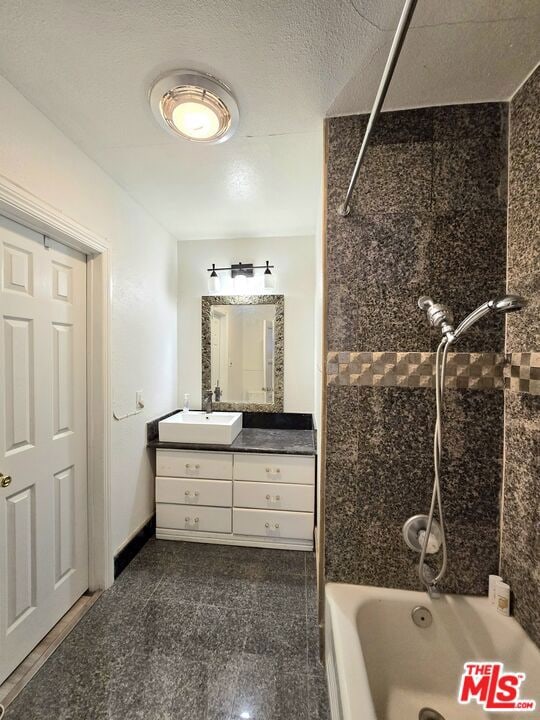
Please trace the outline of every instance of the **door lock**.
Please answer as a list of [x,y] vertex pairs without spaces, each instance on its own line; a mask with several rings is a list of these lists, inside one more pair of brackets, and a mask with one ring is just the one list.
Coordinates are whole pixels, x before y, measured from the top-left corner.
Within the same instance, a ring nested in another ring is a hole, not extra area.
[[8,476],[4,475],[0,473],[0,484],[2,488],[6,488],[10,485],[12,481],[12,477],[8,475]]

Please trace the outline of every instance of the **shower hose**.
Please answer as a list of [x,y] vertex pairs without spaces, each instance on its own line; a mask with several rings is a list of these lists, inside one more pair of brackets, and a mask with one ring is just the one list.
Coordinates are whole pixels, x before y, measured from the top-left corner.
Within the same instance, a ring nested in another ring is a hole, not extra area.
[[[447,565],[447,551],[441,493],[440,477],[442,446],[442,415],[444,395],[444,386],[447,357],[450,344],[447,337],[444,337],[438,347],[436,354],[435,379],[436,411],[436,420],[434,434],[433,450],[434,478],[431,502],[426,530],[422,547],[419,565],[419,576],[422,583],[428,591],[433,590],[445,574]],[[441,567],[436,575],[426,562],[426,556],[434,515],[437,510],[441,533],[442,559]]]

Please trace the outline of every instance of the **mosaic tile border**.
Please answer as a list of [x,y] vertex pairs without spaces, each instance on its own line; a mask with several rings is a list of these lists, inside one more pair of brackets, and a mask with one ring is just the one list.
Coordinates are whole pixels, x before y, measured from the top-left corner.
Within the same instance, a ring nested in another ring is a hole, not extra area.
[[507,364],[505,368],[504,387],[510,391],[530,393],[536,395],[540,395],[540,352],[523,352],[521,353],[511,353],[507,355]]
[[[432,352],[350,352],[330,351],[327,357],[327,385],[355,385],[381,387],[433,388],[435,383],[434,371],[436,354]],[[504,368],[507,361],[503,353],[464,353],[448,353],[448,361],[446,373],[446,386],[451,389],[476,389],[480,390],[503,389],[505,385]]]

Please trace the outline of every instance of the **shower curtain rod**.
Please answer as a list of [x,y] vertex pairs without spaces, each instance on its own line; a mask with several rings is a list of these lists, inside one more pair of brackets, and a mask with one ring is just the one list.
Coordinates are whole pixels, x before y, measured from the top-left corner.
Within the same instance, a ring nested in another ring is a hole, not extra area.
[[352,175],[344,202],[338,207],[338,214],[345,218],[350,212],[349,202],[355,187],[361,165],[375,124],[378,118],[392,78],[417,2],[417,0],[406,0],[395,34],[370,116],[362,143]]

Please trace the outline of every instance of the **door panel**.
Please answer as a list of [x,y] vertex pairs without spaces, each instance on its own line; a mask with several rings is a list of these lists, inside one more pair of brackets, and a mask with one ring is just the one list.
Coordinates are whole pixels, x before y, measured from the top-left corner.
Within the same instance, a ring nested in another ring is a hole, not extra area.
[[53,345],[53,401],[54,421],[53,434],[55,438],[64,433],[72,431],[73,397],[73,327],[69,325],[52,323]]
[[88,588],[86,380],[86,257],[53,241],[45,248],[42,236],[0,217],[0,474],[12,477],[8,487],[0,487],[0,671],[1,683]]
[[33,445],[34,415],[34,401],[32,389],[34,372],[33,365],[33,333],[32,320],[20,318],[4,317],[5,386],[12,391],[5,393],[5,449],[6,455]]
[[3,285],[5,289],[32,295],[33,284],[32,259],[32,253],[4,242],[3,250],[4,258],[4,270]]
[[8,632],[12,629],[14,624],[26,613],[32,610],[35,605],[35,555],[36,545],[34,515],[35,511],[34,494],[34,488],[30,487],[7,498],[7,531],[6,536],[7,544],[14,552],[8,571],[7,586],[8,591],[7,620]]
[[76,493],[74,468],[72,466],[54,475],[55,483],[55,581],[56,585],[65,579],[68,573],[74,569],[75,565],[75,497]]

